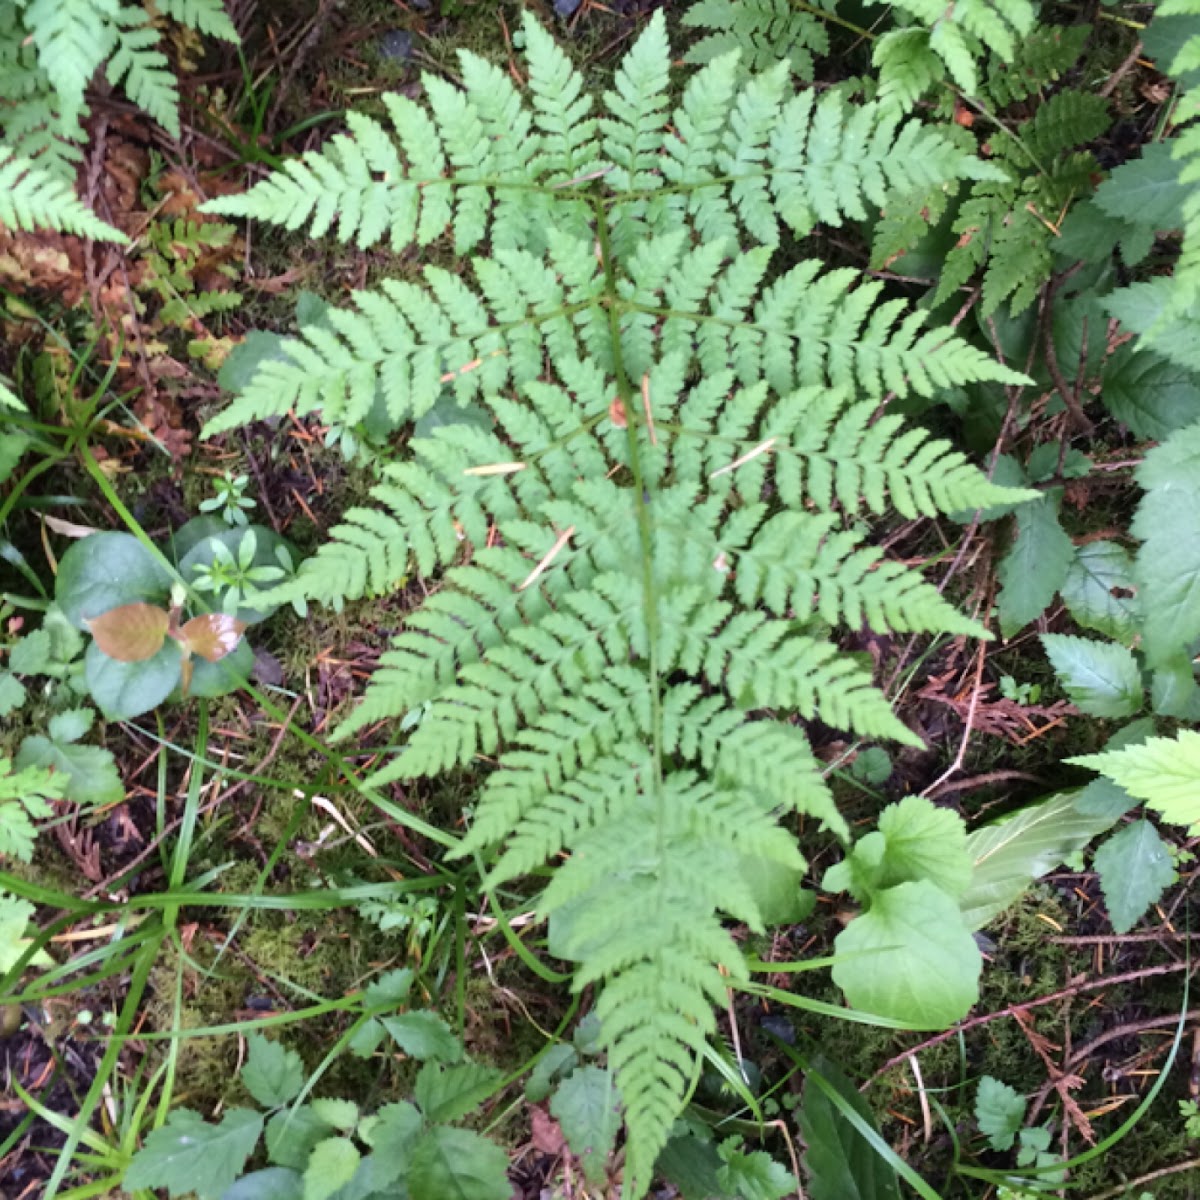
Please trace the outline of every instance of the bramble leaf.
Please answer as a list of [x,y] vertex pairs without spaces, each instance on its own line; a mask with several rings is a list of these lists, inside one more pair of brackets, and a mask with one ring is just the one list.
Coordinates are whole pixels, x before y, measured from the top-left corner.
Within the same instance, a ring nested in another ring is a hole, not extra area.
[[171,1110],[165,1125],[148,1134],[143,1148],[134,1155],[123,1182],[126,1189],[165,1189],[172,1198],[195,1194],[201,1200],[219,1200],[241,1173],[262,1132],[264,1118],[258,1113],[238,1108],[227,1111],[219,1124],[208,1124],[198,1113],[186,1108]]
[[1144,819],[1129,824],[1111,836],[1097,850],[1093,859],[1113,927],[1118,934],[1127,933],[1177,878],[1170,852],[1152,823]]

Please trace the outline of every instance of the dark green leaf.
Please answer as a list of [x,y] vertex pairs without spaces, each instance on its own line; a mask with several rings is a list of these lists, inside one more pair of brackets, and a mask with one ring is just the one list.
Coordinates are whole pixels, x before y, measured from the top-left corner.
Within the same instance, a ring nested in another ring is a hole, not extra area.
[[1078,624],[1127,645],[1131,643],[1138,627],[1139,611],[1133,576],[1133,563],[1124,548],[1114,542],[1096,541],[1078,548],[1060,590],[1063,599]]
[[188,696],[193,698],[210,697],[225,695],[243,686],[250,677],[254,666],[254,652],[244,637],[233,653],[217,662],[209,663],[202,659],[194,659],[191,679],[188,690]]
[[511,1200],[512,1188],[507,1176],[508,1156],[503,1150],[478,1134],[466,1130],[437,1125],[419,1140],[412,1153],[407,1183],[411,1200]]
[[1196,420],[1200,413],[1200,387],[1194,374],[1180,365],[1147,350],[1136,349],[1129,343],[1118,348],[1105,364],[1100,395],[1105,406],[1116,419],[1124,424],[1139,438],[1159,441]]
[[373,1174],[381,1178],[396,1179],[405,1172],[412,1149],[424,1126],[420,1111],[410,1102],[398,1102],[383,1106],[374,1116],[363,1121],[359,1130],[359,1137],[375,1151]]
[[553,1046],[538,1060],[530,1074],[525,1087],[525,1098],[532,1103],[539,1103],[548,1096],[555,1080],[570,1072],[578,1062],[578,1056],[574,1047],[568,1043],[560,1043]]
[[731,1138],[722,1144],[719,1153],[725,1164],[718,1170],[718,1181],[726,1194],[744,1200],[779,1200],[796,1192],[796,1181],[789,1171],[763,1151],[745,1152],[740,1149],[740,1138]]
[[120,606],[137,602],[165,604],[173,581],[158,561],[138,539],[127,533],[98,533],[76,542],[66,551],[60,563],[56,584],[56,599],[66,617],[75,628],[85,630],[85,619],[93,618]]
[[172,1198],[195,1194],[201,1200],[219,1200],[241,1173],[258,1140],[264,1123],[260,1114],[237,1108],[229,1110],[218,1125],[208,1124],[196,1112],[179,1107],[171,1112],[165,1125],[149,1134],[142,1149],[135,1154],[123,1182],[127,1191],[142,1188],[167,1190]]
[[1180,180],[1182,161],[1175,157],[1173,144],[1168,141],[1151,141],[1143,146],[1140,157],[1129,160],[1116,168],[1097,190],[1094,199],[1097,206],[1109,215],[1157,230],[1167,232],[1183,227],[1183,204],[1192,189]]
[[595,1186],[600,1186],[606,1177],[607,1158],[613,1149],[621,1121],[618,1095],[611,1075],[607,1070],[587,1065],[576,1070],[560,1084],[550,1101],[550,1112],[558,1122],[573,1154],[579,1159],[588,1180]]
[[1008,638],[1041,615],[1050,604],[1062,586],[1074,554],[1074,546],[1058,521],[1058,499],[1056,495],[1048,495],[1040,500],[1021,506],[1017,511],[1015,540],[997,570],[1002,587],[997,602],[1001,631]]
[[[807,1149],[805,1161],[809,1174],[807,1193],[809,1200],[901,1200],[896,1174],[810,1077],[806,1083],[799,1121]],[[870,1127],[875,1128],[874,1118],[859,1092],[832,1063],[818,1057],[810,1066],[810,1074],[818,1073]]]
[[295,1098],[303,1088],[305,1075],[303,1063],[298,1053],[256,1032],[248,1035],[248,1057],[241,1074],[242,1082],[253,1097],[262,1107],[273,1108],[282,1105]]
[[1143,819],[1126,826],[1108,838],[1095,854],[1094,861],[1114,930],[1119,934],[1127,933],[1177,878],[1170,852],[1151,822]]

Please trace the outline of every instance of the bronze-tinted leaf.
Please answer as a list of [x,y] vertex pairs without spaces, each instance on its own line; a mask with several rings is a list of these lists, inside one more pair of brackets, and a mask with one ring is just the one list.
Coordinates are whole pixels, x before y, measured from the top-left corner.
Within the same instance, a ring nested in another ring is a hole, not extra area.
[[212,613],[195,617],[184,624],[179,632],[179,639],[187,650],[200,656],[209,662],[217,662],[235,650],[247,626],[246,622],[224,613]]
[[152,658],[162,647],[168,630],[169,618],[166,609],[144,602],[137,602],[114,608],[92,619],[84,618],[84,623],[91,633],[99,649],[108,657],[123,662],[139,662]]

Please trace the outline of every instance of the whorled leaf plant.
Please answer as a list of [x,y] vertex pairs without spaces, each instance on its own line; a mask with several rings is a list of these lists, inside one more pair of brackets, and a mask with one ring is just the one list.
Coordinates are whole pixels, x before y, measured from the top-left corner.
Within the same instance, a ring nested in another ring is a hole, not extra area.
[[416,435],[391,451],[371,507],[354,508],[287,590],[329,604],[390,590],[413,568],[442,582],[396,638],[341,737],[425,706],[414,734],[373,782],[438,775],[486,756],[472,830],[458,853],[487,856],[492,885],[556,862],[538,909],[558,920],[579,988],[599,984],[604,1039],[626,1107],[626,1192],[642,1196],[714,1024],[712,1009],[748,971],[723,917],[761,926],[744,867],[756,858],[799,869],[804,861],[787,822],[800,811],[847,835],[798,719],[820,719],[863,735],[917,742],[863,669],[827,636],[828,625],[982,634],[930,585],[864,543],[858,513],[933,515],[1022,498],[991,483],[948,445],[879,412],[888,396],[929,395],[950,384],[1019,378],[947,330],[933,329],[856,272],[795,258],[795,239],[935,183],[989,174],[945,137],[882,108],[790,91],[786,66],[747,78],[728,55],[695,72],[672,108],[670,50],[660,14],[634,44],[598,105],[553,39],[527,17],[528,90],[479,56],[461,55],[461,87],[427,75],[424,102],[385,96],[390,129],[369,116],[350,116],[350,132],[211,210],[404,251],[452,236],[456,267],[425,266],[421,283],[390,279],[292,340],[209,426],[210,433],[295,409],[349,429],[417,421]]

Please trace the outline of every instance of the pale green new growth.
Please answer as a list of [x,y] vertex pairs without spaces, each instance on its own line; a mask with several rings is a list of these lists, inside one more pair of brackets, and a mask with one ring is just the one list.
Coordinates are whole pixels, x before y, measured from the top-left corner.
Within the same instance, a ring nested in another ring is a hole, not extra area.
[[867,673],[828,636],[829,625],[982,634],[925,581],[861,542],[858,511],[934,516],[1023,498],[991,483],[948,445],[882,411],[890,395],[925,395],[965,381],[1021,379],[948,331],[933,329],[854,271],[779,263],[778,244],[824,223],[861,219],[896,195],[991,173],[947,138],[880,107],[792,94],[783,68],[747,78],[730,55],[697,72],[672,111],[669,50],[660,13],[630,51],[598,110],[551,37],[527,17],[528,98],[497,68],[464,53],[461,89],[427,76],[426,103],[387,97],[392,128],[354,117],[350,132],[213,210],[401,250],[452,234],[461,269],[425,268],[422,283],[389,281],[286,344],[286,360],[266,364],[209,432],[292,410],[353,428],[384,411],[393,426],[424,418],[373,492],[374,506],[352,509],[300,575],[294,590],[328,603],[390,591],[414,569],[441,582],[396,638],[342,734],[425,707],[405,748],[372,779],[376,785],[491,761],[463,852],[492,856],[494,883],[561,859],[538,909],[569,925],[562,946],[579,964],[574,984],[603,983],[598,1011],[625,1107],[627,1192],[643,1195],[729,986],[747,973],[724,916],[762,927],[743,869],[747,856],[797,869],[803,861],[785,821],[802,812],[847,835],[797,717],[916,744]]
[[70,185],[53,175],[47,174],[38,164],[19,157],[0,145],[0,223],[14,229],[50,228],[89,237],[125,243],[127,239],[123,234],[96,218],[89,208],[78,199]]

